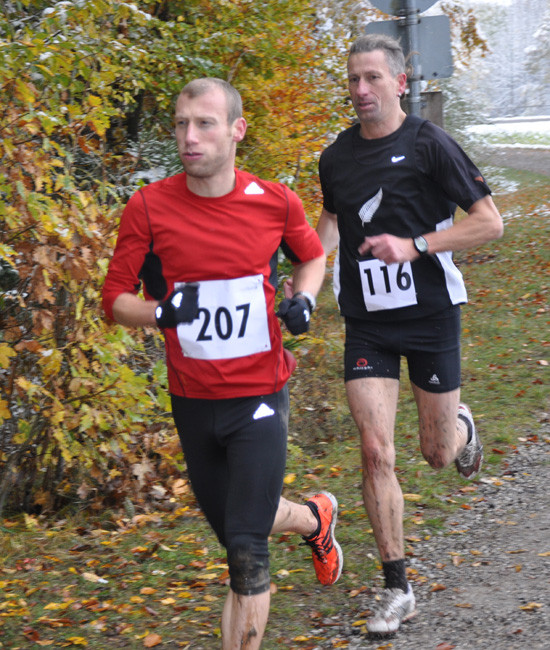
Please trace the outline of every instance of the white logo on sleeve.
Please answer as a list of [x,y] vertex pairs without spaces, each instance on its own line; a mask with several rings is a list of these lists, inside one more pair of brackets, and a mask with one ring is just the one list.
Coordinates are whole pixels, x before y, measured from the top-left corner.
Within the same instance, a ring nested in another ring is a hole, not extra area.
[[392,156],[391,161],[394,164],[402,161],[405,160],[405,155],[401,155],[399,156]]

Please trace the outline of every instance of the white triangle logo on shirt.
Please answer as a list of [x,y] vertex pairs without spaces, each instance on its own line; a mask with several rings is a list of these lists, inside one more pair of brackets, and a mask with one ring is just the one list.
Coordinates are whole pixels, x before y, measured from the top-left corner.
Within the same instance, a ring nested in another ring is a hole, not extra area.
[[264,190],[255,182],[253,180],[246,188],[244,192],[248,195],[257,195],[264,194]]

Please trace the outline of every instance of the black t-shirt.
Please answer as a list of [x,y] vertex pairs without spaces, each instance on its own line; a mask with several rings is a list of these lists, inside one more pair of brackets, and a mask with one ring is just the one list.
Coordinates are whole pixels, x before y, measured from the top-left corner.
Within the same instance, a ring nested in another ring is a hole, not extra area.
[[369,256],[359,256],[358,249],[365,236],[387,233],[402,237],[413,237],[452,226],[456,204],[466,211],[478,200],[491,193],[478,169],[454,140],[440,128],[415,116],[407,116],[400,128],[389,136],[372,140],[361,138],[358,124],[344,131],[321,155],[319,170],[325,210],[337,215],[340,241],[334,272],[334,287],[343,316],[372,320],[389,320],[415,318],[437,312],[451,305],[465,302],[467,298],[462,276],[454,264],[450,252],[427,256],[410,263],[387,266]]

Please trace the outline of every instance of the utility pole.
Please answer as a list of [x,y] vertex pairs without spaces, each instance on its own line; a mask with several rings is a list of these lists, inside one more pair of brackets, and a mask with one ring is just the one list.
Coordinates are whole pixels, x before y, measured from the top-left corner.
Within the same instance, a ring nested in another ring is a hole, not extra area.
[[420,116],[421,111],[420,82],[422,77],[422,73],[419,55],[419,36],[418,38],[419,12],[416,6],[416,0],[405,0],[405,9],[404,13],[406,37],[408,44],[409,60],[412,68],[412,72],[409,78],[409,109],[411,114]]

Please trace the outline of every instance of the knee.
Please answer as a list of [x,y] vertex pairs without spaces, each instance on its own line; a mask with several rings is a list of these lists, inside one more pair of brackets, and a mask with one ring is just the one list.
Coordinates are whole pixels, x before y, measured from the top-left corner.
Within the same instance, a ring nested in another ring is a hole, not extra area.
[[227,553],[231,590],[238,594],[250,596],[259,594],[269,590],[270,586],[269,559],[267,541],[256,542],[244,536],[240,536],[231,540],[227,548]]
[[363,437],[361,449],[363,470],[367,475],[372,476],[379,474],[383,474],[394,471],[395,463],[395,451],[393,445],[383,443],[376,439],[369,437],[367,438]]

